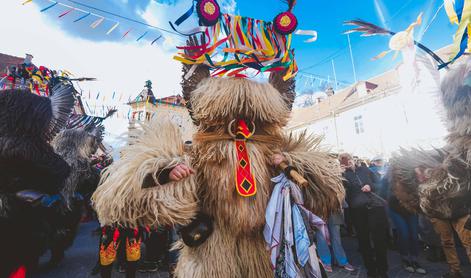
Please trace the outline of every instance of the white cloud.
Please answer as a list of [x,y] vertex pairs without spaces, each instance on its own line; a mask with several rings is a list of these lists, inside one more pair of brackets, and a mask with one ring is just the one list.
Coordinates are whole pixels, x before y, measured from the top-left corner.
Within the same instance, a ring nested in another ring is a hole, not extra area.
[[236,1],[234,0],[224,0],[220,1],[221,10],[225,13],[234,14],[236,10]]
[[[180,64],[172,59],[175,45],[170,46],[171,41],[167,42],[167,46],[164,50],[156,45],[152,46],[147,42],[137,43],[132,38],[121,42],[95,42],[83,39],[64,32],[60,27],[61,21],[56,19],[48,19],[45,15],[41,14],[35,4],[21,5],[21,1],[2,1],[0,13],[0,33],[1,39],[0,52],[21,57],[26,53],[34,54],[34,64],[47,66],[53,69],[66,69],[78,76],[96,77],[99,81],[93,82],[81,83],[80,87],[88,94],[89,89],[93,93],[99,92],[110,100],[114,90],[118,95],[123,94],[123,101],[138,94],[143,87],[145,80],[152,80],[155,94],[159,97],[180,93],[181,88],[179,84],[181,76]],[[119,135],[126,130],[127,124],[126,119],[112,119],[107,125],[108,131],[115,135]],[[127,107],[122,107],[123,111],[127,111]],[[127,113],[121,111],[121,115]]]
[[[168,22],[170,21],[173,22],[183,14],[190,8],[191,2],[189,1],[178,1],[173,5],[170,6],[167,4],[160,3],[156,1],[150,1],[146,8],[142,11],[137,11],[138,14],[143,18],[150,24],[156,26],[169,26]],[[236,9],[236,0],[223,0],[219,2],[220,6],[223,13],[234,14]],[[194,28],[197,24],[197,19],[196,15],[194,15],[180,26],[178,28],[182,30],[182,31]]]

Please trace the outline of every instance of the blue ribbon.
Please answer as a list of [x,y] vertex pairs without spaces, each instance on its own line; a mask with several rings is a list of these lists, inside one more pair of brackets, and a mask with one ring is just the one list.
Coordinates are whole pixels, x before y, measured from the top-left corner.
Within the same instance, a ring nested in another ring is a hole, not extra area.
[[458,21],[461,21],[463,11],[464,7],[464,0],[455,0],[454,8],[458,18]]
[[192,5],[190,9],[187,11],[175,21],[175,25],[179,26],[179,25],[185,21],[193,14],[194,10],[194,1],[192,1]]
[[[460,44],[460,49],[458,53],[448,62],[440,65],[439,64],[438,69],[441,69],[447,66],[455,61],[464,54],[467,48],[468,44],[468,38],[469,40],[468,33],[468,28],[465,28]],[[464,6],[464,0],[456,0],[454,6],[455,12],[457,16],[459,22],[461,22]]]

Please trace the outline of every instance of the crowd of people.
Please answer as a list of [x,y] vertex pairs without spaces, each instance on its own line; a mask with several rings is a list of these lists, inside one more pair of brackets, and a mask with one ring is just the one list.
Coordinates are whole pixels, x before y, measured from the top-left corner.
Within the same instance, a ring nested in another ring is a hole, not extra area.
[[[462,219],[460,224],[458,219],[442,220],[431,218],[410,209],[399,201],[395,194],[392,183],[397,182],[394,178],[394,164],[398,162],[393,158],[390,165],[383,157],[377,156],[370,160],[362,159],[347,153],[338,154],[339,162],[344,180],[346,195],[342,213],[337,213],[330,215],[327,220],[330,238],[326,240],[321,233],[317,233],[317,242],[319,257],[326,271],[331,273],[333,263],[348,271],[356,271],[356,267],[350,264],[342,245],[340,229],[343,229],[345,235],[353,236],[357,239],[360,253],[367,271],[368,277],[388,277],[388,249],[397,250],[401,257],[403,267],[407,272],[426,275],[427,271],[419,262],[419,255],[423,252],[426,259],[431,262],[447,261],[451,272],[444,273],[442,277],[463,277],[460,270],[460,263],[454,241],[454,230],[457,234],[471,261],[470,251],[471,247],[469,243],[471,232],[465,228],[466,225]],[[428,178],[422,173],[420,166],[412,170],[415,174],[413,178],[422,183]]]
[[[96,125],[67,126],[79,96],[71,79],[34,66],[29,58],[20,69],[2,79],[10,82],[12,87],[0,92],[0,247],[9,254],[1,259],[0,277],[23,278],[37,269],[39,258],[50,249],[52,256],[49,265],[59,264],[74,241],[81,221],[98,220],[95,272],[105,278],[112,278],[115,267],[129,278],[137,277],[135,273],[167,270],[172,277],[325,278],[335,265],[349,272],[356,271],[343,247],[341,234],[343,230],[357,238],[360,256],[369,278],[388,278],[388,248],[395,246],[399,251],[405,271],[425,275],[429,273],[419,260],[421,249],[427,248],[429,260],[445,259],[450,270],[443,278],[463,278],[454,237],[455,232],[471,261],[471,67],[470,57],[441,65],[449,68],[441,84],[441,96],[449,133],[444,147],[427,151],[419,149],[400,150],[387,161],[378,156],[368,163],[345,153],[334,156],[321,147],[322,137],[307,132],[291,133],[287,129],[296,93],[294,78],[298,70],[291,43],[298,21],[292,10],[297,1],[287,0],[287,10],[275,16],[273,22],[221,13],[217,0],[197,0],[188,13],[176,21],[182,23],[196,10],[202,36],[189,35],[186,46],[180,46],[176,59],[183,63],[182,96],[192,122],[192,141],[184,141],[182,127],[171,118],[149,118],[130,134],[116,161],[98,152],[103,139],[103,126]],[[367,35],[396,33],[359,20],[348,22]],[[415,47],[411,29],[422,21],[421,16],[406,32],[397,32],[403,43]],[[268,74],[267,82],[251,81],[245,70]],[[439,75],[435,64],[426,68]]]

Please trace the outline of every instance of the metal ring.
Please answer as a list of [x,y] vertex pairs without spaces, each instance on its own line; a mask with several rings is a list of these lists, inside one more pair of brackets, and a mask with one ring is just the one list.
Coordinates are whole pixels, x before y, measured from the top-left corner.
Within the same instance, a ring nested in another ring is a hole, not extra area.
[[[233,138],[235,138],[238,136],[232,132],[232,126],[236,120],[234,119],[230,121],[228,125],[228,131],[229,135]],[[250,131],[250,135],[251,137],[254,133],[255,134],[256,129],[256,125],[255,125],[254,121],[251,121],[252,126],[253,130]]]
[[251,121],[251,123],[253,127],[253,131],[251,131],[251,137],[254,133],[255,135],[256,128],[256,126],[254,122],[255,121]]
[[228,131],[229,135],[233,138],[236,138],[236,136],[232,131],[232,124],[236,121],[233,119],[228,125]]

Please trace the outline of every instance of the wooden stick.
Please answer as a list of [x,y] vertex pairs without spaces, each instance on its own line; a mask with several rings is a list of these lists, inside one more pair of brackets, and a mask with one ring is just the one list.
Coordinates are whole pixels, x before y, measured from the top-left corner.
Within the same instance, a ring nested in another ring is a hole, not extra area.
[[[308,186],[308,181],[294,169],[291,169],[289,172],[290,177],[298,184],[301,186],[306,187]],[[290,166],[285,162],[281,162],[279,165],[279,166],[283,171],[285,170]]]

